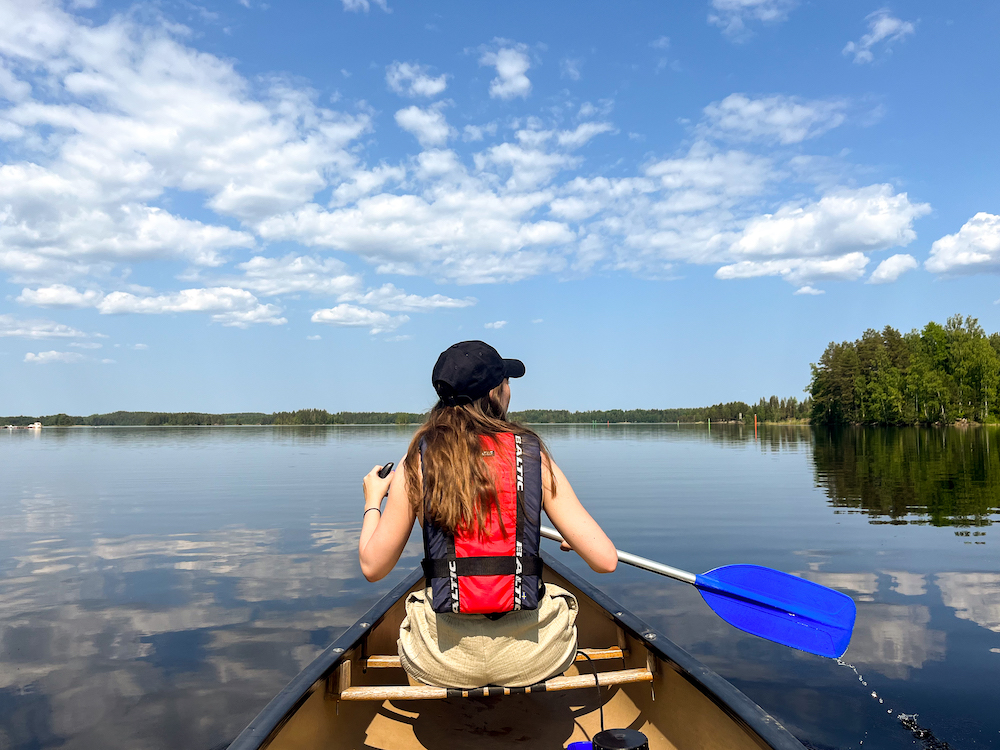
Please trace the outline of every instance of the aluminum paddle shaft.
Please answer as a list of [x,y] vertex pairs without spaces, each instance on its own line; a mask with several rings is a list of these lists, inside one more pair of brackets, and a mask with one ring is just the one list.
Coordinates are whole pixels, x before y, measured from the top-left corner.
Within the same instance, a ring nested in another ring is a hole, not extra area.
[[[695,574],[639,556],[626,552],[616,550],[619,561],[627,564],[683,582],[694,585],[697,578]],[[541,525],[540,532],[543,537],[562,543],[564,539],[556,529]]]

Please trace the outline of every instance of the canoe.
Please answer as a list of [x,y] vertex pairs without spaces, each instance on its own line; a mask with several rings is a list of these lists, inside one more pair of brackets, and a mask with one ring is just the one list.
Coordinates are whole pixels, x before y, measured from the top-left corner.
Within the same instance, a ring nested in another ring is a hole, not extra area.
[[565,674],[528,688],[483,688],[476,690],[453,690],[410,684],[399,664],[396,642],[407,593],[425,585],[421,569],[416,569],[341,636],[274,697],[231,744],[229,750],[363,750],[406,750],[473,747],[482,750],[518,745],[528,748],[565,748],[569,743],[590,740],[600,729],[600,706],[606,728],[630,728],[646,734],[651,750],[804,750],[804,746],[771,716],[724,679],[567,567],[545,553],[543,578],[574,592],[579,601],[579,647],[587,652]]

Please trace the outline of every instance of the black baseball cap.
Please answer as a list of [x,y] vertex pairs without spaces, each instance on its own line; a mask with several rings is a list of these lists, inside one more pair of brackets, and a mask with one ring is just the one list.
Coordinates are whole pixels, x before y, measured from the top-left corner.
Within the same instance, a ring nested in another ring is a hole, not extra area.
[[468,341],[455,344],[440,354],[432,373],[432,383],[441,400],[452,406],[472,402],[486,395],[506,379],[522,377],[525,373],[525,365],[518,359],[503,359],[494,348],[482,341]]

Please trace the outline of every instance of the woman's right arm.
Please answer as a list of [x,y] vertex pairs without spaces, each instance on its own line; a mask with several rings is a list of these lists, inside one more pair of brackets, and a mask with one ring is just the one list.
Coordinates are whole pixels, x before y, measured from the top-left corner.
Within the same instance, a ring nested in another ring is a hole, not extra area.
[[[602,573],[614,572],[618,561],[615,546],[582,505],[565,476],[554,461],[543,459],[542,466],[543,492],[543,507],[553,524],[573,550],[577,552],[595,572]],[[555,493],[551,490],[555,479]]]
[[[407,498],[405,468],[402,461],[393,472],[384,509],[379,513],[365,513],[359,543],[359,559],[362,571],[368,581],[377,581],[385,577],[397,563],[408,540],[416,516]],[[380,467],[376,466],[366,479],[366,494],[369,484],[379,487],[375,493],[378,498],[366,498],[366,507],[376,507],[381,501],[384,482],[375,478]]]

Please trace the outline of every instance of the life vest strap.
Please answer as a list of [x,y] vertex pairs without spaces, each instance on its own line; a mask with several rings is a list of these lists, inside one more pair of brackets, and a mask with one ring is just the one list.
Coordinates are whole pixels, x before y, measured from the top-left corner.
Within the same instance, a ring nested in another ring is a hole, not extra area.
[[[486,556],[484,557],[458,557],[454,560],[457,576],[514,575],[517,571],[517,560],[521,562],[521,576],[541,576],[544,565],[540,556],[526,556],[519,558],[508,556]],[[433,578],[446,578],[450,577],[449,559],[425,559],[421,562],[425,577],[429,580]]]

